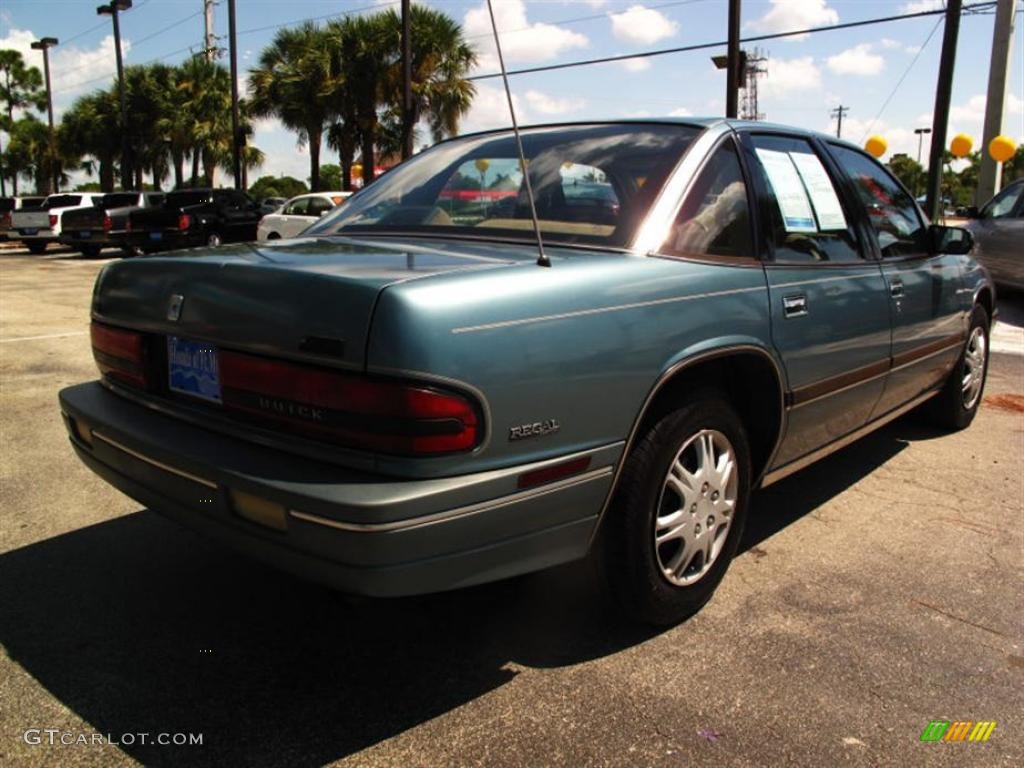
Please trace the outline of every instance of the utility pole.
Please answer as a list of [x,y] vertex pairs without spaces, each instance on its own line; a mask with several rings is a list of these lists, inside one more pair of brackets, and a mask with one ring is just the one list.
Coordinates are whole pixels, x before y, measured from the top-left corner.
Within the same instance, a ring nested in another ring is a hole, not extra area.
[[401,40],[403,84],[402,144],[402,159],[407,159],[412,156],[414,132],[412,94],[412,58],[411,35],[411,5],[410,0],[401,0],[401,17],[402,23]]
[[740,27],[741,5],[740,0],[729,0],[728,15],[727,80],[726,109],[726,118],[735,119],[738,115],[738,94],[741,72],[739,40],[740,36]]
[[40,40],[31,43],[31,48],[35,50],[41,50],[43,54],[48,116],[50,153],[53,177],[53,192],[59,192],[59,184],[60,172],[57,161],[55,147],[54,123],[52,101],[52,95],[50,71],[48,53],[49,48],[59,44],[59,39],[51,37],[45,37]]
[[121,125],[121,185],[123,190],[131,189],[133,176],[131,164],[129,132],[129,122],[127,117],[126,94],[122,52],[119,25],[119,12],[129,10],[132,6],[132,0],[113,0],[109,4],[96,7],[97,15],[110,15],[112,19],[115,42],[115,52],[117,72]]
[[239,113],[236,25],[235,0],[228,0],[229,32],[229,61],[231,84],[232,159],[233,165],[234,185],[236,190],[242,189],[242,161],[241,156],[244,137],[241,133]]
[[204,41],[204,51],[207,61],[212,62],[216,57],[217,53],[216,38],[213,31],[214,25],[213,11],[214,9],[214,0],[203,0],[204,4],[204,24],[205,28]]
[[1011,56],[1015,13],[1015,0],[998,0],[995,18],[984,124],[979,181],[974,203],[980,208],[1001,188],[1001,164],[996,162],[987,152],[988,143],[1002,132],[1005,100]]
[[929,163],[929,171],[925,211],[933,221],[938,219],[941,208],[941,187],[943,164],[943,153],[945,148],[957,43],[962,5],[962,0],[948,0],[946,9],[944,34],[936,90]]
[[841,138],[842,121],[844,116],[849,111],[850,107],[840,104],[830,112],[830,117],[837,119],[837,123],[836,134],[837,138]]

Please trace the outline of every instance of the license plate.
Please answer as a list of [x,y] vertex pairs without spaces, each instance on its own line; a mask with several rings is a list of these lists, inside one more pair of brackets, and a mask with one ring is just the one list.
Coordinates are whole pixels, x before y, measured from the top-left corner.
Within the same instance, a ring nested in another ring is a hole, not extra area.
[[84,230],[79,232],[79,236],[83,239],[87,239],[91,238],[92,231],[88,230]]
[[161,240],[163,236],[163,232],[149,232],[149,238],[154,241],[158,241]]
[[24,229],[19,230],[20,234],[25,235],[35,235],[39,232],[38,228],[30,228]]
[[216,347],[208,343],[172,336],[167,336],[169,383],[170,390],[217,403],[221,403],[221,391],[218,362],[218,351]]

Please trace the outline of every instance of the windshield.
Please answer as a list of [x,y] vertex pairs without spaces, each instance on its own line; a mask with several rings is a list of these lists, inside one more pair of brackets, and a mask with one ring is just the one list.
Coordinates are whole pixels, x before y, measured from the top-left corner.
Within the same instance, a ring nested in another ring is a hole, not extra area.
[[[669,174],[700,129],[692,126],[660,124],[614,124],[542,128],[525,131],[522,138],[544,241],[626,247]],[[532,237],[531,213],[512,132],[469,137],[440,144],[383,176],[305,232],[309,235],[375,233],[428,234],[526,239]]]
[[113,193],[104,195],[102,199],[101,205],[106,208],[114,208],[132,206],[137,205],[139,195],[135,193]]
[[202,190],[200,191],[192,191],[172,192],[167,195],[165,205],[172,208],[177,207],[183,207],[203,203],[210,202],[212,198],[212,193],[208,190]]
[[49,209],[76,206],[81,204],[82,196],[79,195],[53,195],[46,198],[42,204],[42,208]]

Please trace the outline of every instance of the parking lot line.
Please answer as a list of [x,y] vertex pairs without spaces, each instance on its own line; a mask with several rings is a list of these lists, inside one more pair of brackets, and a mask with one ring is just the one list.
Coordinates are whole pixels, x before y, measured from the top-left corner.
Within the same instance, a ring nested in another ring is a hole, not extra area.
[[75,332],[70,332],[51,334],[0,339],[0,343],[8,343],[59,338],[87,335],[89,331],[77,331]]

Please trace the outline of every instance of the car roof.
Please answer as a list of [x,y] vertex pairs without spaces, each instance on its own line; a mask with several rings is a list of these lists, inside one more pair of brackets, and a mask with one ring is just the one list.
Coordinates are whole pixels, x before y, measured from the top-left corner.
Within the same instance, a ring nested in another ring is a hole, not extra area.
[[[807,138],[811,137],[836,143],[856,149],[860,149],[857,145],[832,135],[795,126],[769,122],[734,119],[711,116],[656,116],[652,117],[601,119],[532,124],[520,126],[520,130],[600,125],[642,125],[661,124],[678,125],[705,129],[718,125],[726,125],[737,131],[742,132],[754,130],[773,132],[781,132]],[[511,126],[493,129],[464,134],[449,140],[459,139],[468,137],[511,132]]]

